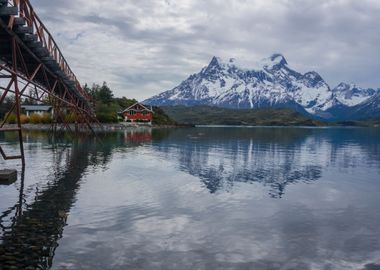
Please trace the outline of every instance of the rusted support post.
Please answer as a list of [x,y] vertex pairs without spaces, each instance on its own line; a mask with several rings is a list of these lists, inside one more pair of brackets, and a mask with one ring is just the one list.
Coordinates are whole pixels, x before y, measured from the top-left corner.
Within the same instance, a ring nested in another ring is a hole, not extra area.
[[22,130],[21,126],[20,109],[20,94],[18,86],[18,79],[16,74],[17,70],[17,45],[15,37],[13,37],[12,40],[12,61],[13,69],[15,73],[13,75],[13,80],[15,91],[15,97],[16,115],[18,131],[20,148],[20,152],[21,156],[22,164],[25,165],[24,149],[23,144]]
[[[82,131],[86,126],[92,131],[92,124],[100,125],[95,116],[91,97],[81,86],[52,36],[35,12],[29,0],[11,0],[19,14],[15,15],[10,14],[8,18],[4,16],[0,17],[0,27],[2,31],[2,44],[6,50],[1,50],[0,76],[1,84],[0,105],[4,104],[10,94],[14,95],[14,101],[9,106],[10,112],[4,117],[5,121],[0,124],[0,132],[18,132],[20,144],[20,155],[7,156],[0,145],[0,155],[5,159],[22,159],[22,163],[25,164],[24,149],[22,138],[21,107],[22,97],[26,97],[42,103],[46,97],[50,100],[54,108],[54,115],[55,120],[52,124],[52,129],[57,131],[58,121],[60,128],[72,132],[74,126],[66,120],[63,112],[67,108],[77,116],[77,121],[74,125],[76,131]],[[16,115],[16,128],[3,128],[11,112]],[[30,94],[26,93],[28,87],[34,87],[35,92]],[[20,19],[17,23],[17,28],[23,28],[24,31],[15,31],[16,19]],[[27,37],[22,32],[30,33]]]

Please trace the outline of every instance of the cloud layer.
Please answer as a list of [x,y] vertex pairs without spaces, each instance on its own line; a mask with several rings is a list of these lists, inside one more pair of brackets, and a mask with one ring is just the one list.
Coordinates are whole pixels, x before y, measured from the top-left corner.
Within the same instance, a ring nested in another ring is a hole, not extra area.
[[142,100],[177,85],[190,74],[197,72],[210,61],[213,55],[229,58],[234,57],[249,64],[277,52],[284,54],[291,67],[302,72],[317,70],[327,82],[333,86],[342,81],[355,83],[364,87],[380,88],[380,64],[378,50],[380,46],[379,24],[380,12],[380,0],[320,0],[207,0],[110,0],[106,1],[94,0],[68,0],[62,1],[40,0],[31,0],[36,11],[53,34],[69,63],[82,83],[87,83],[107,81],[117,96],[133,97]]

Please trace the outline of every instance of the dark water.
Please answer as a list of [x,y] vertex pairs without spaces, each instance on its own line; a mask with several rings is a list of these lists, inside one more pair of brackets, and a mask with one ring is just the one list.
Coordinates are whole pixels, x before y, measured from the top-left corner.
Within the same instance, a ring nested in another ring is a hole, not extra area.
[[[27,162],[26,171],[22,172],[18,162],[0,162],[0,167],[18,167],[19,179],[15,184],[0,187],[0,269],[259,269],[380,269],[380,129],[244,128],[197,128],[195,129],[159,130],[110,134],[100,139],[86,137],[73,139],[66,137],[52,137],[42,133],[25,134]],[[8,142],[16,139],[7,134],[7,143],[0,137],[3,147],[9,152],[15,151],[17,144]]]

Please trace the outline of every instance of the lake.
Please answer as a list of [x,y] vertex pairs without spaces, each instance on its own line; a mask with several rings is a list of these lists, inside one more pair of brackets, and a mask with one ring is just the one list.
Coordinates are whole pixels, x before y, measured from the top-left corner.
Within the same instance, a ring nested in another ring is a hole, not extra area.
[[[352,128],[275,128],[203,127],[198,128],[163,129],[117,132],[95,137],[78,136],[74,139],[69,134],[52,136],[41,132],[28,132],[24,134],[27,165],[23,172],[18,161],[0,161],[0,168],[18,168],[20,178],[12,185],[0,185],[0,269],[259,269],[367,269],[380,269],[380,129]],[[17,138],[7,133],[0,141],[8,153],[17,152]]]

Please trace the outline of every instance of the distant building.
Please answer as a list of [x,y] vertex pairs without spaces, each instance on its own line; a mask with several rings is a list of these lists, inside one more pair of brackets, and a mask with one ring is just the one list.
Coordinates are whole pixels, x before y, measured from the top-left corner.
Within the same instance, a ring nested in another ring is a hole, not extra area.
[[137,102],[123,111],[122,114],[124,118],[124,121],[129,122],[140,122],[151,123],[153,118],[153,112],[152,107],[148,108],[142,104]]
[[22,105],[21,108],[22,112],[26,114],[29,118],[31,114],[37,114],[41,115],[45,113],[49,113],[51,116],[53,113],[53,107],[49,105]]

